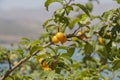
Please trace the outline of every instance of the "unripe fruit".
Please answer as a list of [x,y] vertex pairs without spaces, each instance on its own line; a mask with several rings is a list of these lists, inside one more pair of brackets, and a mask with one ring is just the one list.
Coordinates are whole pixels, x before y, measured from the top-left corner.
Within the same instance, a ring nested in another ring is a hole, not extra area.
[[80,39],[87,39],[88,37],[82,32],[78,32],[77,35],[79,36],[76,36]]
[[21,69],[20,69],[23,74],[26,74],[26,67],[21,67]]
[[83,31],[88,33],[90,30],[91,29],[86,29]]
[[52,41],[54,44],[59,43],[59,39],[55,36],[53,36]]
[[12,61],[17,57],[15,56],[17,55],[13,54],[11,55],[10,56],[10,60]]
[[44,58],[39,58],[38,61],[38,63],[41,63],[43,59]]
[[12,64],[15,66],[19,63],[16,61]]
[[85,23],[88,25],[92,23],[89,21]]
[[104,43],[104,41],[102,37],[99,37],[98,40],[101,45],[105,44]]
[[21,67],[21,71],[25,71],[27,69],[25,67]]
[[62,41],[64,38],[64,34],[62,32],[58,32],[56,35],[56,37],[60,40],[58,41]]

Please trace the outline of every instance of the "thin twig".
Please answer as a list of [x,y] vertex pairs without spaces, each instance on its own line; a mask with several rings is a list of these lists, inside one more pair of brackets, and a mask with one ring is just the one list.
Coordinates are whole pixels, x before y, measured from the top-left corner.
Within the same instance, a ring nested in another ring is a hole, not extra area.
[[80,28],[79,26],[72,34],[74,35]]

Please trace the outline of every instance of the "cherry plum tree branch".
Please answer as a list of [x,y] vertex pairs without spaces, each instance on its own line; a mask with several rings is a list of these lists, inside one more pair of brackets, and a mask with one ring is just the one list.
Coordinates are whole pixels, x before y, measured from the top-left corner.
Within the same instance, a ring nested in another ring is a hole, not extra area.
[[[19,61],[17,65],[16,65],[12,68],[6,71],[6,72],[0,79],[0,80],[4,80],[16,69],[28,60],[32,57],[39,53],[41,50],[36,50],[38,51],[33,52],[30,56],[26,57]],[[49,44],[44,45],[44,48],[52,44],[53,43],[49,43]]]

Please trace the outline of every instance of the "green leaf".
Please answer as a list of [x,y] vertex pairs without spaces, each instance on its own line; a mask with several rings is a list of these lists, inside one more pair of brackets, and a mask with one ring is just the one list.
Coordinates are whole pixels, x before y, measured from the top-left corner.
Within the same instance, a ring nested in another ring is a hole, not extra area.
[[63,59],[63,61],[66,63],[72,63],[71,55],[68,53],[64,53],[59,56]]
[[70,29],[73,29],[76,24],[80,21],[80,18],[74,18],[76,19],[72,20],[69,26]]
[[90,44],[88,43],[86,44],[84,49],[85,53],[91,53],[93,50],[93,46]]
[[89,3],[86,3],[86,8],[91,12],[93,9],[93,4],[91,2],[87,2]]
[[75,51],[75,48],[69,48],[67,51],[68,56],[71,57],[72,57]]
[[41,73],[40,76],[40,80],[55,80],[53,79],[57,76],[55,76],[55,71],[45,71]]
[[117,21],[117,22],[120,26],[120,17]]
[[22,38],[21,39],[21,40],[25,41],[29,41],[31,40],[25,37],[24,37]]
[[109,21],[114,15],[113,11],[114,13],[114,10],[109,10],[111,11],[104,12],[102,15],[103,18],[107,21]]
[[45,5],[47,12],[48,10],[49,5],[55,2],[58,2],[62,4],[63,2],[63,0],[46,0]]
[[72,5],[76,6],[80,8],[90,17],[89,11],[88,10],[84,5],[80,4],[74,4]]
[[79,62],[75,63],[74,62],[71,66],[75,69],[76,69],[80,68],[82,64]]
[[23,37],[23,38],[20,39],[23,41],[19,42],[23,45],[29,45],[30,41],[28,38]]
[[30,46],[33,47],[40,44],[41,43],[40,40],[35,40],[31,42]]
[[23,76],[23,78],[21,79],[26,80],[34,80],[29,76]]
[[80,24],[84,24],[83,25],[87,23],[89,20],[89,19],[88,15],[84,14],[81,14],[77,16],[80,18],[80,22],[79,20]]
[[22,55],[23,58],[24,51],[21,49],[17,49],[17,52]]
[[6,80],[14,80],[13,77],[10,76],[5,79]]
[[56,17],[63,17],[65,13],[65,9],[59,8],[61,9],[57,9],[54,14]]
[[34,53],[34,52],[39,50],[43,50],[43,47],[41,46],[35,46],[35,48],[34,46],[30,52],[30,54]]
[[72,20],[71,18],[71,21],[69,25],[69,28],[72,29],[74,28],[77,23],[80,23],[82,25],[86,24],[89,20],[89,18],[87,14],[81,14],[77,16],[78,17]]
[[50,19],[46,20],[43,24],[43,27],[46,27],[47,24],[53,20],[54,19]]
[[50,30],[51,31],[54,27],[58,27],[54,24],[51,24],[46,26],[46,31],[50,32],[48,31]]
[[70,12],[71,10],[72,12],[73,8],[72,6],[67,6],[66,9],[66,14],[68,15]]
[[67,70],[70,70],[70,66],[67,65],[71,63],[72,63],[71,59],[67,57],[62,57],[63,60],[58,62],[58,66]]
[[120,0],[114,0],[117,1],[118,4],[120,4]]
[[56,51],[53,47],[49,46],[46,48],[50,50],[49,52],[52,51],[55,55],[56,53]]
[[44,39],[49,37],[50,36],[49,33],[45,33],[41,35],[40,39]]
[[70,21],[69,17],[63,17],[61,21],[61,22],[65,25],[61,27],[65,27],[69,25],[70,24],[69,19]]
[[117,59],[114,59],[113,64],[113,69],[116,70],[120,68],[120,59],[119,58],[115,58]]
[[55,71],[51,71],[48,75],[46,80],[54,80],[55,76]]

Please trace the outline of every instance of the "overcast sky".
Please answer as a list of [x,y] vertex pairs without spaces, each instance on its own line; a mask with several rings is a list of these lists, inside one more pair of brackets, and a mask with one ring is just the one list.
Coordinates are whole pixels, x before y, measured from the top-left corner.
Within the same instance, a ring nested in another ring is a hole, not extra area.
[[0,0],[0,7],[1,9],[5,9],[18,8],[34,8],[38,7],[43,6],[43,1],[46,1],[44,0]]
[[[0,0],[0,9],[6,9],[19,8],[38,8],[42,6],[44,6],[44,1],[46,0]],[[105,4],[104,3],[106,4],[113,3],[113,0],[100,0],[101,4]],[[77,1],[84,2],[88,0],[86,0],[79,0]],[[115,2],[114,1],[114,3],[115,3]]]

